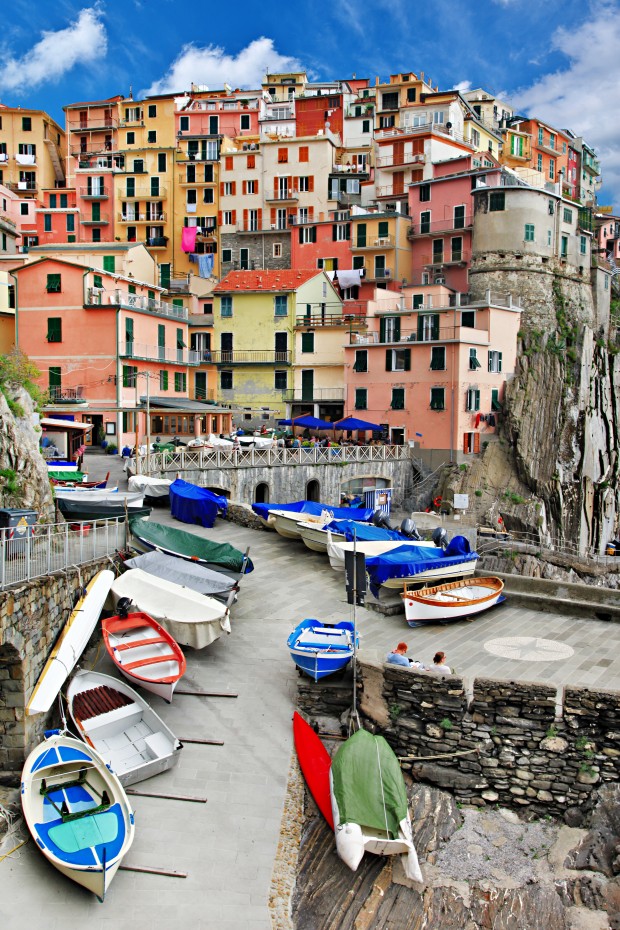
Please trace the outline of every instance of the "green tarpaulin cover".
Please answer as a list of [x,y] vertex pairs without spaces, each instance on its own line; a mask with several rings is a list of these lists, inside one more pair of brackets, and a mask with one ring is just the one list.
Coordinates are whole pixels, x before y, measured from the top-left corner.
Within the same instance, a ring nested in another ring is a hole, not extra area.
[[[226,543],[218,543],[201,538],[192,533],[147,520],[143,519],[130,518],[129,523],[131,532],[139,539],[143,540],[155,548],[191,559],[196,559],[212,563],[234,572],[240,572],[242,567],[244,555],[241,551]],[[253,563],[249,559],[245,571],[247,573],[253,570]]]
[[58,481],[62,481],[76,483],[82,483],[86,476],[84,472],[76,471],[54,470],[50,468],[49,471],[49,477]]
[[407,818],[407,799],[404,781],[398,760],[390,746],[383,737],[373,735],[362,729],[349,738],[340,748],[331,765],[333,788],[338,807],[341,823],[355,823],[360,826],[388,832],[390,839],[395,839],[399,832],[399,822]]

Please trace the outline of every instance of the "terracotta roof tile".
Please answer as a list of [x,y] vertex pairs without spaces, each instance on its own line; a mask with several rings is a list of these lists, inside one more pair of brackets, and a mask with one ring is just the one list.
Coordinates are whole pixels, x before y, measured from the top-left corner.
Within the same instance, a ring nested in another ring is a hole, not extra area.
[[318,275],[322,274],[321,270],[313,269],[306,270],[294,269],[275,270],[230,271],[214,289],[214,293],[227,293],[233,291],[247,291],[251,292],[262,291],[294,291],[305,283]]

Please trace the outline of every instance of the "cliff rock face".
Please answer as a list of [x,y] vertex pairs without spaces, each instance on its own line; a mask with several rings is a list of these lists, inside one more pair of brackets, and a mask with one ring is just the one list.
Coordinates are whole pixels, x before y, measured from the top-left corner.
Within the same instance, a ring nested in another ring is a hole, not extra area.
[[620,359],[609,341],[609,307],[597,305],[597,293],[584,272],[556,263],[502,253],[475,255],[470,276],[472,295],[481,300],[487,290],[512,293],[523,308],[516,373],[507,387],[500,429],[503,450],[489,448],[483,458],[482,474],[477,464],[450,484],[483,498],[491,507],[491,495],[486,495],[501,457],[509,468],[508,486],[512,491],[499,497],[499,508],[513,527],[538,535],[542,543],[550,537],[579,548],[601,551],[617,531],[619,510],[618,473]]
[[10,410],[4,395],[0,392],[0,470],[4,475],[0,480],[3,507],[33,509],[39,511],[41,522],[54,522],[54,504],[46,465],[39,451],[40,433],[32,422],[33,402],[29,394],[22,388],[17,387],[10,393],[23,412],[24,416],[15,416]]

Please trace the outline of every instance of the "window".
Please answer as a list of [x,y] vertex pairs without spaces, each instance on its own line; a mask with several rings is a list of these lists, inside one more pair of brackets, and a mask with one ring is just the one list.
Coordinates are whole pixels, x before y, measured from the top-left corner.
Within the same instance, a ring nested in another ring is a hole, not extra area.
[[254,194],[258,193],[258,180],[250,180],[245,182],[246,192],[248,194]]
[[416,100],[416,88],[414,87],[412,88],[408,88],[407,91],[407,102],[415,102]]
[[227,210],[228,211],[223,211],[222,216],[222,225],[233,225],[233,211]]
[[158,153],[158,165],[157,170],[161,173],[165,173],[167,169],[167,158],[166,153]]
[[535,242],[535,228],[534,224],[525,224],[524,238],[526,242]]
[[108,272],[115,273],[115,256],[103,256],[103,270]]
[[548,203],[548,211],[549,215],[554,215],[555,209],[555,205],[553,200],[549,200]]
[[150,143],[156,143],[157,139],[157,134],[155,130],[149,130],[147,134],[147,142]]
[[299,162],[309,162],[309,146],[300,146],[299,151]]
[[480,410],[480,390],[472,387],[467,390],[466,399],[466,411],[471,412],[475,412]]
[[242,114],[240,117],[240,130],[242,131],[246,130],[250,130],[250,114]]
[[379,116],[379,128],[384,129],[391,128],[395,126],[395,115],[390,115],[388,116]]
[[315,349],[315,336],[314,332],[304,332],[301,336],[301,349],[302,353],[314,353]]
[[537,170],[540,172],[544,171],[543,170],[543,157],[540,153],[537,156]]
[[551,158],[549,160],[549,178],[553,180],[555,176],[555,159]]
[[498,351],[492,350],[488,350],[488,371],[495,373],[501,373],[502,369],[502,353]]
[[122,383],[123,387],[137,387],[137,373],[138,371],[137,366],[123,365],[122,372]]
[[50,366],[48,370],[49,386],[49,391],[53,399],[59,397],[61,393],[61,368],[56,366]]
[[393,388],[392,391],[391,403],[390,405],[392,409],[397,410],[405,410],[405,392],[404,388]]
[[[55,194],[50,194],[49,201],[50,210],[51,209],[55,209],[57,205],[57,195]],[[7,201],[3,200],[3,209],[6,210],[6,202]]]
[[568,208],[564,207],[563,212],[563,220],[565,223],[572,224],[572,220],[573,216],[572,212],[573,211]]
[[179,125],[179,132],[185,132],[189,131],[190,125],[189,116],[180,116]]
[[363,134],[370,133],[370,120],[366,119],[362,121],[362,132]]
[[275,316],[287,316],[288,310],[288,299],[287,295],[275,295],[274,300],[274,312]]
[[363,410],[367,409],[367,388],[355,388],[355,409],[359,410]]
[[446,370],[446,350],[445,346],[433,346],[431,350],[431,355],[430,370]]
[[505,192],[502,191],[490,192],[489,203],[489,211],[492,212],[497,211],[497,212],[505,210]]
[[347,223],[343,224],[334,224],[332,228],[332,241],[348,241],[350,238],[350,224]]
[[461,229],[465,227],[465,205],[454,206],[453,220],[455,229]]
[[432,245],[433,243],[433,251],[432,260],[433,264],[439,264],[443,263],[444,259],[444,243],[443,239],[434,239]]
[[299,227],[299,244],[312,243],[316,243],[316,227],[313,226],[309,227]]
[[52,214],[44,214],[44,232],[52,232]]
[[61,275],[57,273],[53,273],[51,274],[47,274],[47,278],[46,289],[48,293],[61,293]]
[[463,242],[462,237],[453,237],[451,240],[451,261],[456,262],[461,262],[463,259]]
[[523,157],[524,138],[520,136],[512,135],[511,138],[511,155],[519,157]]
[[[95,242],[100,242],[101,240],[101,229],[99,228],[94,228],[92,232],[92,241]],[[135,241],[135,238],[131,241]]]
[[439,339],[439,314],[419,314],[417,328],[417,341],[432,341]]
[[552,244],[552,232],[549,228],[547,231],[547,246],[551,246]]
[[419,198],[420,202],[429,202],[431,199],[431,184],[421,184],[419,188]]
[[29,214],[29,207],[28,203],[26,203],[22,202],[21,204],[20,202],[20,215],[24,216],[28,216]]
[[407,349],[386,349],[386,371],[411,371],[411,351],[408,347]]
[[415,310],[423,307],[424,301],[424,294],[414,294],[412,300],[412,308]]
[[275,258],[282,258],[282,243],[273,243],[272,256]]
[[61,318],[48,318],[47,323],[47,342],[62,342],[62,322]]
[[127,145],[131,145],[135,144],[135,132],[131,131],[126,133],[126,141]]
[[222,182],[222,195],[227,196],[232,196],[234,193],[234,182]]
[[149,119],[150,118],[155,118],[157,115],[157,106],[153,104],[152,104],[148,106],[148,111],[147,111]]
[[353,366],[353,370],[357,372],[368,372],[368,350],[356,350],[355,355],[355,361]]
[[233,313],[233,300],[232,296],[222,296],[221,301],[221,317],[232,317]]
[[74,232],[75,228],[75,214],[68,214],[66,217],[66,228],[67,232]]
[[283,391],[287,389],[287,370],[276,370],[274,373],[274,389]]
[[101,289],[103,285],[102,280],[102,276],[94,273],[93,278],[93,287]]
[[445,409],[445,389],[442,387],[432,387],[430,394],[430,407],[432,410],[441,411]]
[[538,145],[541,145],[540,146],[544,144],[544,136],[542,127],[538,127]]
[[566,260],[568,253],[568,237],[563,235],[561,238],[561,258]]
[[203,191],[203,203],[208,204],[214,204],[214,192],[212,188],[208,188]]
[[469,370],[475,370],[481,367],[481,364],[477,357],[477,348],[469,348]]
[[472,129],[471,132],[471,142],[477,150],[480,145],[480,134],[478,130]]
[[549,147],[553,149],[555,149],[555,142],[556,138],[554,133],[550,133],[549,138]]
[[187,376],[185,372],[176,372],[174,376],[174,388],[175,392],[186,392],[187,386]]
[[580,237],[580,254],[585,255],[587,254],[587,243],[586,236],[582,235]]
[[277,160],[280,164],[288,162],[288,148],[279,148],[278,153]]
[[499,399],[499,389],[492,389],[491,394],[491,411],[495,412],[501,410],[501,407]]
[[30,117],[22,117],[22,131],[31,131],[32,129],[32,121]]
[[221,390],[233,390],[233,372],[230,370],[224,370],[220,372],[220,386]]

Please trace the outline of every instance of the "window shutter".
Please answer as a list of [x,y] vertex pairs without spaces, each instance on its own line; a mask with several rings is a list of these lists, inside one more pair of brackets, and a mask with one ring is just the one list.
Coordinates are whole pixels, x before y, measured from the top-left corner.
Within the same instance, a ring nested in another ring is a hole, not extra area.
[[308,215],[310,220],[314,220],[314,206],[312,205],[308,207]]
[[346,240],[350,240],[351,236],[351,227],[350,223],[346,223],[348,224],[345,224],[345,230],[346,230],[345,234]]
[[502,354],[500,351],[498,354],[498,372],[502,373]]
[[298,231],[299,239],[299,243],[302,244],[303,244],[303,234],[304,232],[303,227],[300,227]]
[[317,239],[317,231],[316,227],[312,227],[310,231],[311,233],[311,241],[312,243],[316,243]]
[[488,371],[491,372],[492,370],[492,353],[489,349],[488,354]]
[[275,208],[271,208],[270,217],[270,221],[271,225],[276,226],[277,215],[276,210]]
[[433,318],[432,327],[432,339],[435,340],[439,339],[439,316],[435,315]]
[[335,223],[332,227],[332,241],[337,241],[337,226]]
[[236,220],[237,212],[238,211],[235,210],[231,211],[232,217],[232,225],[236,225]]
[[260,209],[257,209],[257,219],[258,229],[262,231],[263,225],[263,219],[262,217],[263,213],[262,208],[258,208]]
[[257,194],[259,193],[259,182],[257,179],[254,183],[254,193]]
[[475,393],[475,410],[478,411],[480,410],[480,390],[476,390]]
[[463,452],[467,455],[469,451],[468,446],[468,433],[464,433],[463,436]]
[[479,453],[480,451],[480,433],[476,432],[475,434],[474,432],[473,443],[473,452],[475,453]]
[[423,341],[423,316],[420,314],[418,314],[417,327],[417,341]]
[[309,176],[308,179],[308,191],[310,192],[314,192],[314,176]]
[[249,227],[248,222],[248,210],[244,208],[243,213],[243,229],[247,231]]
[[247,194],[247,183],[244,179],[244,181],[242,181],[242,194],[245,195]]
[[276,198],[278,197],[279,187],[279,181],[278,177],[274,177],[274,197]]
[[292,179],[292,188],[293,192],[298,192],[299,190],[299,177],[297,176],[293,176]]
[[218,211],[218,226],[222,226],[222,212],[220,211]]
[[380,331],[379,340],[382,344],[386,341],[385,336],[385,329],[386,331],[385,322],[385,318],[381,317],[383,318],[380,318]]
[[400,342],[401,322],[399,318],[394,318],[394,336],[392,341],[396,342]]
[[411,371],[411,349],[404,349],[404,371]]
[[386,353],[386,371],[392,371],[392,350],[387,348]]
[[231,193],[233,196],[236,195],[236,181],[232,181],[231,184]]
[[220,196],[224,196],[224,182],[220,182]]
[[226,156],[225,161],[225,168],[228,172],[228,170],[233,170],[233,160],[232,156]]

